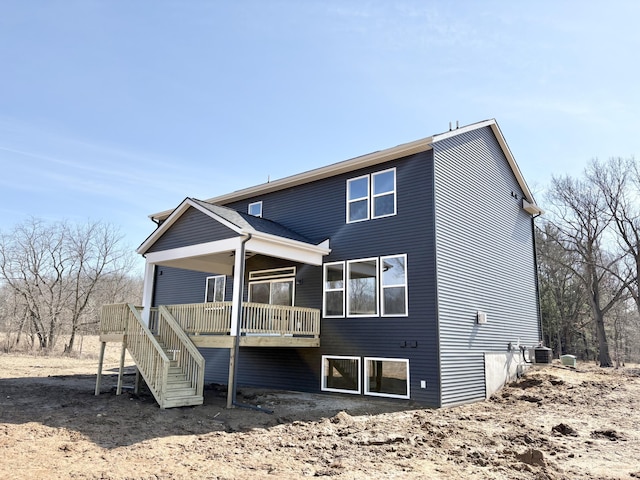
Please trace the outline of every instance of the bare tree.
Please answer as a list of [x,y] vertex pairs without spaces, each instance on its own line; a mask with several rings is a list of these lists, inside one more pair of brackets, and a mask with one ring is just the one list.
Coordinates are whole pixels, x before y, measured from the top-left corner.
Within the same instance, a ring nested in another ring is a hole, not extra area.
[[46,349],[53,348],[59,335],[64,331],[70,335],[64,351],[72,351],[78,328],[87,321],[83,319],[91,300],[102,281],[110,277],[126,275],[133,270],[132,252],[122,245],[122,237],[113,226],[99,222],[91,222],[81,225],[71,225],[66,222],[45,223],[41,220],[32,218],[16,226],[10,234],[0,235],[0,277],[21,302],[26,312],[26,317],[41,348]]
[[616,303],[623,298],[628,287],[634,277],[624,266],[624,254],[607,252],[604,247],[607,243],[607,233],[613,217],[607,208],[599,189],[590,181],[582,181],[567,177],[558,178],[554,177],[548,194],[549,200],[554,208],[551,222],[553,223],[556,231],[554,240],[579,259],[578,265],[568,265],[579,279],[585,288],[593,317],[598,344],[598,359],[601,366],[606,367],[612,366],[605,326],[605,316]]
[[[540,299],[545,343],[554,350],[556,357],[568,352],[576,352],[583,347],[581,343],[583,338],[582,332],[585,327],[585,318],[590,310],[583,284],[574,272],[579,266],[579,258],[558,243],[559,233],[555,227],[549,222],[539,222],[536,232],[536,242],[538,261]],[[588,351],[585,350],[581,357],[588,357]],[[592,323],[589,317],[588,324]]]
[[621,249],[626,256],[627,264],[634,277],[633,281],[629,282],[629,291],[635,302],[636,308],[640,314],[640,206],[639,202],[640,188],[640,172],[634,159],[612,158],[605,162],[593,160],[587,170],[588,177],[597,187],[600,192],[612,219],[612,223],[617,233],[616,238]]

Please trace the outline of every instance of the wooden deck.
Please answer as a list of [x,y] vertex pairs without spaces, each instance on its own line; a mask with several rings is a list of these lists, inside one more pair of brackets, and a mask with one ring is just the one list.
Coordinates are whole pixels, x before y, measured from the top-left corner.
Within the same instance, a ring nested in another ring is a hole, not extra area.
[[[100,390],[104,349],[107,342],[122,342],[122,349],[117,394],[121,394],[125,351],[129,351],[135,362],[139,373],[136,383],[137,390],[140,376],[144,379],[161,408],[202,404],[205,362],[197,347],[226,348],[231,350],[230,370],[235,357],[234,351],[236,337],[240,346],[263,347],[319,347],[320,313],[317,309],[248,303],[243,304],[239,337],[232,335],[231,302],[213,302],[209,303],[162,306],[151,309],[148,324],[141,317],[142,308],[129,304],[106,305],[102,307],[100,329],[101,350],[96,385],[96,396]],[[228,400],[229,409],[232,403]]]

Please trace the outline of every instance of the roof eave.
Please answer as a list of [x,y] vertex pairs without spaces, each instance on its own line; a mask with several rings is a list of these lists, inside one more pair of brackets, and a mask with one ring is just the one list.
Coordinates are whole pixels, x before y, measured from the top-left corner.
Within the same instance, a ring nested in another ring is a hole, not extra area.
[[[268,193],[319,180],[366,167],[371,166],[425,151],[430,150],[434,137],[428,137],[419,140],[399,145],[398,146],[357,157],[270,182],[247,188],[205,200],[205,202],[220,205]],[[173,210],[166,210],[148,216],[155,221],[161,221],[170,216]]]

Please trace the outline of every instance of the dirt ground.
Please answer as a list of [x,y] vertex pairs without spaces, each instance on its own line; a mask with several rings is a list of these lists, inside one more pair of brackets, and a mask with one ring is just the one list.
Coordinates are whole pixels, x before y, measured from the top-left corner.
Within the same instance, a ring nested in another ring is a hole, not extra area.
[[[289,392],[241,389],[237,401],[274,411],[270,414],[247,408],[226,409],[225,389],[208,385],[204,406],[161,410],[150,395],[135,396],[130,389],[118,397],[115,393],[118,347],[109,346],[101,396],[94,396],[98,345],[92,350],[86,346],[81,358],[67,358],[0,354],[0,479],[238,479],[332,477],[339,479],[397,478],[488,479],[640,479],[640,367],[631,365],[614,371],[580,363],[576,369],[555,365],[533,370],[485,402],[448,409],[426,410],[411,404],[345,395],[315,395]],[[130,373],[126,382],[132,386],[134,376]]]

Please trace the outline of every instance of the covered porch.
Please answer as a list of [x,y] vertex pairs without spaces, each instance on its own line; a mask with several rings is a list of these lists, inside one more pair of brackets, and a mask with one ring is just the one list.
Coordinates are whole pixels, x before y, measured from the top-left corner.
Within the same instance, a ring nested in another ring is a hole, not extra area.
[[[296,265],[319,267],[330,250],[328,240],[316,243],[272,221],[187,197],[137,250],[146,260],[142,307],[129,304],[107,305],[102,309],[100,335],[102,342],[119,341],[132,355],[140,373],[152,390],[162,408],[175,406],[201,404],[205,364],[199,348],[220,348],[229,350],[228,408],[235,403],[237,361],[241,347],[320,347],[320,309],[296,305],[293,293],[296,283],[304,283],[296,275]],[[167,276],[165,270],[211,274],[230,281],[230,289],[221,288],[221,298],[209,299],[207,292],[202,303],[194,302],[197,288],[184,289],[180,278]],[[253,274],[254,286],[268,281],[286,280],[291,289],[284,306],[279,298],[255,295],[260,300],[255,302],[245,284],[247,279],[251,288]],[[263,272],[247,272],[247,259],[267,259],[280,265],[291,265],[265,277]],[[157,294],[156,281],[164,285],[164,296]],[[102,365],[100,361],[96,392],[98,393]],[[176,291],[181,291],[183,296],[176,296]]]

